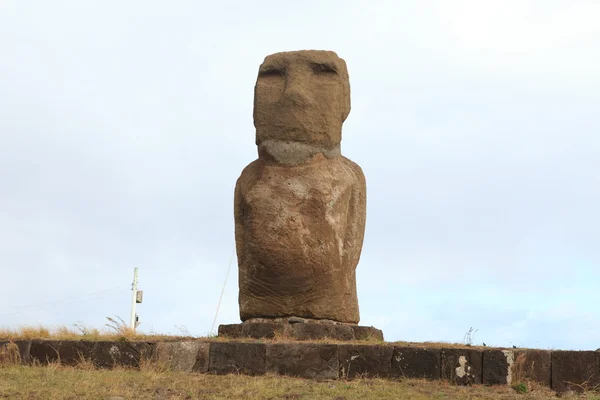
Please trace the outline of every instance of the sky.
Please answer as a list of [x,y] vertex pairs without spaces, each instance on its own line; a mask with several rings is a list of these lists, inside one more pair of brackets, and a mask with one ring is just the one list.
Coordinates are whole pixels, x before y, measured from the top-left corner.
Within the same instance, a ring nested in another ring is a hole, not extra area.
[[342,154],[361,165],[367,180],[367,229],[357,277],[361,324],[382,328],[386,340],[462,342],[472,326],[474,344],[562,349],[595,349],[600,347],[600,137],[600,3],[594,0],[412,1],[230,1],[0,0],[0,328],[26,325],[103,327],[107,317],[129,319],[133,268],[139,267],[139,287],[145,295],[138,309],[141,333],[210,335],[222,289],[223,295],[215,325],[239,322],[233,227],[233,188],[242,169],[257,157],[252,117],[253,91],[258,68],[266,55],[281,51],[308,49],[332,50],[347,61],[353,107],[343,129]]

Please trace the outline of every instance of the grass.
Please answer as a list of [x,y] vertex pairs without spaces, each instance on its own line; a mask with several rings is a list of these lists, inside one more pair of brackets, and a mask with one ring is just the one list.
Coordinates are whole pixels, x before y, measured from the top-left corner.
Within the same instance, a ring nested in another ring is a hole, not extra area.
[[[111,398],[134,399],[280,399],[290,400],[311,399],[317,400],[322,399],[348,400],[353,399],[495,399],[546,399],[556,397],[555,393],[548,389],[536,387],[524,394],[519,394],[507,386],[487,387],[483,386],[459,387],[443,382],[407,379],[398,380],[362,379],[350,381],[317,381],[294,378],[269,376],[253,377],[237,375],[214,376],[210,375],[172,372],[151,366],[145,366],[139,371],[123,369],[107,370],[98,370],[82,367],[66,367],[53,364],[44,367],[0,366],[0,398],[21,399],[107,399]],[[567,394],[563,398],[598,400],[592,393],[579,395]]]

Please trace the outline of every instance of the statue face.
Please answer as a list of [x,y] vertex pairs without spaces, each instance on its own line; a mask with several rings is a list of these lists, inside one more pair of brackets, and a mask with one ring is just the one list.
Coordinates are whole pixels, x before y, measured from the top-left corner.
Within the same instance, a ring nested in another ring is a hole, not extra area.
[[350,91],[348,74],[345,62],[333,52],[325,51],[298,51],[292,52],[277,53],[266,57],[260,68],[255,88],[254,111],[254,124],[256,128],[256,145],[265,140],[276,140],[294,142],[302,142],[330,148],[340,143],[342,125],[350,111]]

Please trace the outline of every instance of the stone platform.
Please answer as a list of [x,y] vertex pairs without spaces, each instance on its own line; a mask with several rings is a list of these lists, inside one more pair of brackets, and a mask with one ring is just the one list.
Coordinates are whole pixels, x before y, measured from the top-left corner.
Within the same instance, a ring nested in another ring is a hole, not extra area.
[[373,327],[343,324],[303,322],[285,322],[256,322],[224,325],[220,325],[218,329],[218,336],[237,339],[246,338],[260,339],[287,338],[291,340],[315,340],[326,339],[342,341],[367,340],[372,340],[383,341],[383,331]]
[[80,341],[28,340],[0,341],[0,366],[4,363],[40,364],[57,363],[75,365],[84,360],[100,368],[128,367],[139,368],[145,361],[156,362],[178,371],[213,374],[282,375],[314,379],[351,379],[359,377],[376,377],[390,379],[412,378],[441,379],[457,384],[509,385],[530,380],[559,392],[588,390],[600,386],[600,351],[556,351],[520,349],[458,347],[426,344],[396,344],[392,343],[364,344],[353,342],[326,343],[305,341],[231,340],[230,341],[200,339],[180,341]]

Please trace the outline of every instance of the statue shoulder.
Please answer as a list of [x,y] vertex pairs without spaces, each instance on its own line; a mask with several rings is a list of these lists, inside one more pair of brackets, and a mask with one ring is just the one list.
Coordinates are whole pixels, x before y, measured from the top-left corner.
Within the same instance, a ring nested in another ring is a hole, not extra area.
[[242,171],[236,183],[236,190],[240,190],[244,193],[247,189],[249,185],[250,187],[257,179],[263,166],[260,160],[257,159],[246,166]]
[[366,181],[364,173],[362,169],[358,164],[347,158],[343,156],[341,158],[343,163],[345,167],[352,171],[358,182],[364,185]]

